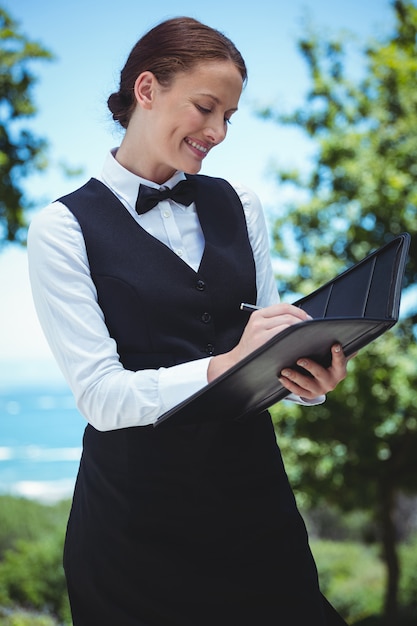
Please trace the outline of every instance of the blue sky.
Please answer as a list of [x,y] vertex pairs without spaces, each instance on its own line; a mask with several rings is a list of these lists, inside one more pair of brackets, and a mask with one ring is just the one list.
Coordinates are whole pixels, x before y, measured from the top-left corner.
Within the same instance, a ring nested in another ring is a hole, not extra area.
[[[232,3],[216,0],[200,3],[183,0],[156,0],[149,2],[138,0],[97,1],[77,0],[70,2],[43,0],[0,0],[1,5],[20,23],[21,30],[30,38],[38,41],[56,56],[52,63],[36,63],[33,68],[40,79],[32,94],[40,112],[30,123],[31,130],[49,140],[51,166],[46,174],[32,177],[26,184],[26,191],[39,207],[74,188],[99,171],[106,152],[120,142],[120,134],[109,117],[106,105],[107,97],[117,86],[119,72],[131,48],[141,35],[161,20],[178,15],[192,16],[222,31],[230,37],[241,51],[248,65],[249,80],[226,141],[211,154],[202,171],[247,184],[259,194],[268,215],[279,209],[279,203],[285,201],[285,192],[277,188],[271,173],[271,163],[299,165],[307,164],[312,147],[298,133],[258,119],[254,112],[257,106],[271,103],[289,111],[301,102],[307,86],[306,68],[295,44],[303,30],[303,19],[308,15],[321,34],[347,29],[356,34],[360,41],[388,32],[394,18],[389,0],[282,0]],[[3,386],[17,377],[22,383],[36,378],[59,377],[35,315],[31,299],[25,251],[12,246],[0,255],[0,291],[3,295],[0,310],[0,372]],[[84,171],[81,178],[70,180],[63,177],[58,166],[60,162],[76,167],[81,166]]]

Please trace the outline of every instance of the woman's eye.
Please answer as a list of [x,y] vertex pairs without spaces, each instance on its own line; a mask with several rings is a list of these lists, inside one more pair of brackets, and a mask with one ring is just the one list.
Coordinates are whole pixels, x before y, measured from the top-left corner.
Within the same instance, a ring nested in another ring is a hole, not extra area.
[[202,113],[205,114],[209,114],[211,113],[211,109],[206,108],[200,105],[196,105],[197,109]]
[[[197,110],[201,112],[204,115],[208,115],[214,112],[213,111],[213,110],[209,108],[207,108],[198,104],[194,105],[196,106]],[[228,125],[229,125],[232,123],[230,118],[225,117],[224,119],[224,123]]]

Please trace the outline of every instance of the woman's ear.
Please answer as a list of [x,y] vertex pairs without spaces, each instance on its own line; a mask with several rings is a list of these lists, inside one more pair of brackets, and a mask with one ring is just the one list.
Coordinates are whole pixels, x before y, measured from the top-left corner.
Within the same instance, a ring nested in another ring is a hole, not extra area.
[[153,73],[149,71],[145,71],[140,74],[137,78],[134,85],[134,94],[137,102],[142,108],[149,109],[152,107],[152,103],[154,98],[156,83],[157,83],[156,78]]

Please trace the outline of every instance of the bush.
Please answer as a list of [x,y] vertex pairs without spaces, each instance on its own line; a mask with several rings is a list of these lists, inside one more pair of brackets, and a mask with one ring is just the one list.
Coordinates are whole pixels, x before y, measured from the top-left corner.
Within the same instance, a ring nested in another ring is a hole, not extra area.
[[40,615],[36,613],[32,613],[25,611],[17,611],[15,612],[6,612],[6,614],[0,612],[0,626],[58,626],[58,624],[52,617],[45,615]]
[[13,547],[18,540],[36,541],[45,537],[54,532],[56,528],[65,528],[70,506],[70,502],[66,501],[61,502],[53,506],[44,505],[34,501],[16,497],[4,495],[0,497],[0,559],[4,555],[5,551]]
[[[7,497],[0,497],[0,543],[2,550],[0,565],[0,606],[7,607],[9,611],[6,616],[0,617],[0,626],[24,626],[28,624],[43,626],[50,626],[55,624],[52,618],[57,617],[60,621],[71,622],[64,574],[62,562],[63,543],[69,507],[69,502],[60,503],[54,506],[48,506],[22,499]],[[28,618],[26,613],[10,611],[14,606],[44,612],[47,616],[38,616],[36,622],[32,613]]]
[[352,624],[367,617],[380,614],[382,610],[385,579],[385,574],[383,565],[378,558],[375,548],[356,543],[348,542],[338,543],[330,541],[311,541],[311,548],[315,558],[319,574],[321,590],[347,622]]
[[62,564],[62,548],[63,536],[57,533],[48,539],[36,542],[21,541],[16,545],[15,549],[7,551],[0,565],[0,603],[5,606],[20,606],[29,607],[55,615],[63,620],[69,620],[69,610],[65,580]]

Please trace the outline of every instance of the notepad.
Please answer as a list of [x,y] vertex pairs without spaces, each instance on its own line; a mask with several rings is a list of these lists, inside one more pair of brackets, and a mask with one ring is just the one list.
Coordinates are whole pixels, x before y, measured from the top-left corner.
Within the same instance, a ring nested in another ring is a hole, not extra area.
[[261,412],[286,397],[290,393],[280,383],[277,377],[284,367],[296,368],[296,361],[302,357],[309,357],[327,368],[331,362],[331,346],[340,343],[346,356],[351,355],[379,337],[398,322],[402,283],[410,241],[409,233],[403,233],[307,296],[294,303],[312,316],[312,320],[305,321],[285,329],[215,380],[163,415],[155,423],[156,428],[161,426],[198,423],[231,419],[244,419],[249,415]]

